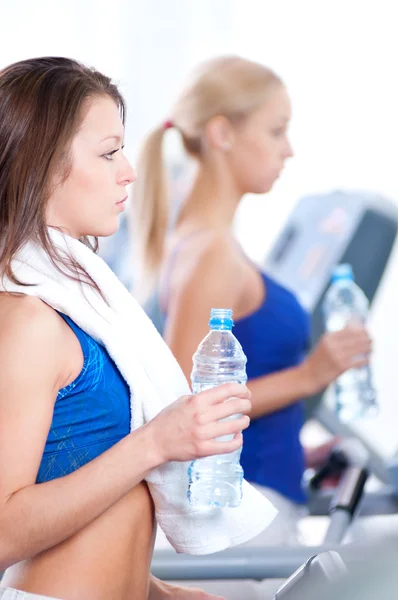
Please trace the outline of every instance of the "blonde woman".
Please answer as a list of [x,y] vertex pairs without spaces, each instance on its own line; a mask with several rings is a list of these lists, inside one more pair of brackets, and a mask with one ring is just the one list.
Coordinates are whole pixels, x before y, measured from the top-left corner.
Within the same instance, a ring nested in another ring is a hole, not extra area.
[[[232,226],[236,210],[245,193],[263,194],[269,191],[282,172],[286,162],[293,154],[287,133],[292,112],[289,97],[282,80],[267,67],[236,56],[214,58],[198,67],[173,107],[168,121],[152,130],[144,142],[138,164],[132,216],[139,268],[135,291],[144,303],[154,296],[164,319],[164,337],[188,379],[192,368],[192,354],[208,330],[208,318],[211,307],[230,307],[234,310],[235,332],[247,356],[248,386],[252,394],[251,424],[245,433],[241,463],[248,480],[258,485],[280,510],[280,516],[261,538],[263,543],[289,543],[296,540],[296,522],[306,498],[301,483],[306,460],[299,436],[303,421],[302,400],[320,391],[347,369],[365,364],[372,344],[365,330],[351,327],[337,333],[324,335],[314,350],[308,354],[310,342],[310,319],[294,295],[264,273],[248,259],[234,237]],[[170,201],[168,197],[163,154],[163,139],[170,126],[178,131],[186,151],[197,163],[196,178],[179,211],[174,227],[167,236]]]

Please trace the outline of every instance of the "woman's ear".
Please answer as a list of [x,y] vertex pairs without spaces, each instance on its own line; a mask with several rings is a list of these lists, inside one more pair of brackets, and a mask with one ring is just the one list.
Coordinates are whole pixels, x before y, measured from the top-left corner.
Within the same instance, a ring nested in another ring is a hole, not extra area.
[[233,133],[230,121],[225,116],[214,116],[207,124],[205,130],[205,134],[208,146],[226,152],[230,150],[232,146]]

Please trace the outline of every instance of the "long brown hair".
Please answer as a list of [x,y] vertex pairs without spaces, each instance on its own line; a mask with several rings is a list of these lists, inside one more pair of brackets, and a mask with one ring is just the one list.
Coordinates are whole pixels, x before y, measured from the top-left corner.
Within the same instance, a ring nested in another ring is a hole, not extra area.
[[[213,117],[222,115],[234,122],[246,118],[264,102],[270,90],[277,85],[281,85],[282,81],[272,70],[263,65],[238,56],[220,56],[202,63],[192,72],[189,82],[175,103],[169,116],[171,125],[180,132],[185,151],[191,156],[199,160],[203,157],[203,137],[206,125]],[[137,164],[137,180],[134,187],[131,220],[135,250],[136,283],[134,293],[141,302],[145,301],[154,289],[158,275],[163,254],[164,242],[168,224],[169,207],[167,179],[164,166],[163,149],[163,137],[168,124],[155,127],[147,136],[142,145]]]
[[[61,57],[43,57],[16,62],[0,71],[0,273],[16,283],[24,284],[17,280],[12,270],[12,260],[20,248],[29,240],[35,240],[43,247],[57,269],[77,281],[85,281],[97,287],[80,265],[70,257],[61,256],[52,243],[45,221],[46,204],[51,193],[50,188],[55,176],[65,179],[70,171],[71,164],[70,147],[84,117],[89,99],[100,96],[109,96],[117,104],[123,124],[125,119],[125,104],[120,92],[107,76],[74,60]],[[87,237],[82,240],[96,252],[98,244],[96,238],[91,243]]]

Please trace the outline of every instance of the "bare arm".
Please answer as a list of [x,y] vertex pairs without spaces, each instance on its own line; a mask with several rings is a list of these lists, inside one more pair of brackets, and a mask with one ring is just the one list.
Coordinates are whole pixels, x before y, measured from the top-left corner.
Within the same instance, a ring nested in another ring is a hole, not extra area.
[[306,375],[301,366],[287,369],[251,380],[247,383],[252,395],[252,410],[250,414],[252,419],[277,411],[299,400],[314,394],[312,381]]
[[[235,313],[238,307],[240,314],[246,314],[242,302],[242,281],[230,248],[222,240],[211,245],[186,279],[185,284],[170,296],[167,324],[164,337],[189,380],[192,368],[192,357],[198,345],[208,331],[209,314],[212,307],[232,308]],[[252,394],[252,405],[251,418],[256,418],[281,409],[299,400],[321,391],[339,375],[350,367],[361,366],[368,361],[362,357],[369,353],[371,348],[370,340],[364,329],[351,327],[343,331],[325,335],[310,356],[300,365],[248,381],[248,386]]]
[[255,418],[282,408],[291,404],[296,401],[320,392],[347,369],[364,366],[368,361],[368,356],[371,350],[371,342],[365,328],[350,326],[341,331],[333,333],[326,333],[312,352],[301,365],[252,380],[247,384],[252,394],[252,405],[251,418]]
[[[219,419],[235,412],[247,413],[250,409],[249,392],[244,386],[225,387],[214,393],[180,399],[159,414],[152,422],[129,435],[94,460],[67,476],[41,484],[35,482],[52,417],[55,396],[64,375],[65,357],[63,350],[65,340],[48,307],[38,305],[30,312],[25,310],[0,317],[0,362],[2,374],[0,380],[0,571],[17,562],[30,557],[65,540],[99,516],[142,480],[151,469],[170,460],[186,460],[210,454],[218,452],[229,452],[241,446],[241,437],[238,432],[248,426],[248,417],[244,416],[236,426],[231,422],[218,423]],[[221,443],[214,441],[217,436],[228,433],[238,434],[231,442]],[[225,403],[233,395],[235,399]]]
[[[242,282],[239,271],[228,243],[221,239],[210,245],[182,287],[171,295],[169,301],[169,310],[165,335],[165,339],[189,381],[192,368],[192,357],[199,343],[208,332],[209,313],[212,307],[232,308],[235,312],[240,303]],[[249,381],[248,386],[252,394],[252,410],[250,416],[254,418],[279,409],[311,393],[312,380],[301,368],[293,368],[271,375]]]
[[228,241],[221,238],[212,241],[202,253],[194,268],[189,273],[180,287],[169,295],[168,312],[164,338],[180,365],[189,382],[192,368],[192,357],[198,345],[209,331],[208,325],[211,308],[232,308],[235,313],[240,300],[241,290],[240,276],[241,271],[234,258]]

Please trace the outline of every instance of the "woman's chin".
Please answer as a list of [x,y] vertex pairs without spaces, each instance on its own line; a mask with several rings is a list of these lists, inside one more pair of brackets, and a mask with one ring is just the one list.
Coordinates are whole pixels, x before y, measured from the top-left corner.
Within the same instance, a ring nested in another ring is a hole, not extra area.
[[275,181],[271,182],[267,182],[269,183],[261,185],[258,186],[254,189],[248,191],[247,193],[255,195],[262,195],[268,193],[273,188]]
[[98,228],[98,230],[94,233],[89,234],[96,237],[109,237],[116,233],[118,230],[120,225],[119,218],[117,218],[114,222],[110,223],[105,226]]

